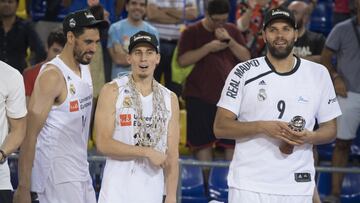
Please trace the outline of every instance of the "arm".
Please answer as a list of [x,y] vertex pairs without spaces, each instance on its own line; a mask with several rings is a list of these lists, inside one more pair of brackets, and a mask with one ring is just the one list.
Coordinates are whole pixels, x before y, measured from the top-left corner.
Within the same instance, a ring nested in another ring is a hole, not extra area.
[[147,19],[151,22],[153,22],[165,24],[175,24],[180,22],[181,20],[181,19],[170,15],[153,3],[148,3],[147,8]]
[[125,50],[124,50],[120,44],[114,42],[113,47],[108,48],[110,55],[112,59],[113,63],[124,66],[129,66],[130,64],[128,63],[126,58],[127,54]]
[[158,166],[162,164],[165,160],[166,156],[162,153],[158,152],[154,149],[145,147],[129,145],[113,139],[113,134],[115,127],[115,106],[117,99],[118,92],[118,88],[116,83],[107,83],[102,89],[99,96],[95,116],[95,120],[96,142],[97,150],[104,155],[120,160],[126,160],[140,158],[148,158],[153,164]]
[[328,70],[333,81],[334,86],[336,94],[341,95],[339,96],[346,97],[347,95],[347,89],[344,81],[336,71],[332,64],[332,57],[333,57],[335,53],[330,49],[326,47],[325,46],[321,54],[321,62]]
[[239,30],[243,32],[244,31],[245,31],[249,28],[250,22],[252,15],[252,10],[251,8],[247,8],[245,12],[246,13],[244,13],[237,19],[236,23]]
[[245,61],[250,59],[251,57],[250,53],[247,48],[243,46],[237,41],[229,35],[228,31],[224,28],[217,28],[215,31],[215,35],[217,39],[221,40],[228,39],[230,40],[228,44],[228,46],[231,51],[236,58],[241,61]]
[[186,5],[185,11],[185,15],[184,17],[183,9],[173,8],[163,8],[161,9],[169,15],[174,17],[178,19],[184,19],[185,16],[185,20],[192,20],[196,19],[198,15],[198,11],[196,5],[192,4],[188,4],[190,5]]
[[231,139],[235,139],[252,136],[258,134],[265,134],[271,137],[279,138],[280,139],[285,139],[282,137],[282,133],[285,129],[289,129],[286,122],[276,121],[262,121],[244,122],[240,122],[236,120],[236,115],[232,112],[228,110],[221,107],[218,107],[214,123],[214,133],[217,138]]
[[49,64],[48,68],[41,73],[36,81],[33,93],[29,103],[26,135],[20,149],[19,162],[19,185],[14,198],[14,202],[23,202],[25,199],[30,202],[30,185],[32,166],[34,158],[37,139],[37,137],[47,117],[52,105],[62,96],[62,102],[66,96],[66,91],[65,82],[63,77],[58,69],[50,65]]
[[222,43],[218,40],[214,40],[210,42],[197,49],[191,50],[188,51],[183,54],[178,56],[178,64],[183,67],[194,64],[196,63],[209,54],[213,51],[214,51],[212,48],[215,46],[221,46]]
[[[12,153],[16,151],[22,142],[25,136],[26,126],[26,117],[19,118],[13,119],[15,118],[8,118],[10,128],[9,133],[6,137],[4,141],[0,147],[0,149],[2,149],[6,155],[10,155]],[[0,155],[1,157],[1,153]]]
[[231,51],[236,57],[238,60],[242,61],[246,61],[252,58],[251,57],[249,50],[247,48],[240,44],[238,42],[231,38],[230,42],[229,43],[229,47]]
[[290,130],[286,133],[285,133],[287,137],[293,141],[297,142],[299,145],[307,143],[315,145],[324,144],[328,143],[334,140],[336,136],[336,118],[331,120],[320,124],[318,129],[315,131],[311,131],[305,130],[301,132],[298,132]]
[[170,202],[176,203],[176,194],[178,181],[179,171],[179,165],[178,161],[179,157],[179,148],[178,150],[179,142],[179,136],[180,132],[179,123],[179,106],[177,96],[172,92],[171,98],[172,116],[169,123],[168,139],[168,143],[167,158],[164,170],[165,175],[166,187],[166,191],[167,191],[165,203],[172,203]]

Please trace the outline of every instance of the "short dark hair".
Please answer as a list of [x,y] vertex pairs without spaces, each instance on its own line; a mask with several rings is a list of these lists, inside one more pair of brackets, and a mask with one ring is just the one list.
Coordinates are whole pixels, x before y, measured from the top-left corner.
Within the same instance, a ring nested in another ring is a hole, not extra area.
[[55,43],[57,43],[63,47],[64,47],[66,42],[66,38],[62,30],[61,29],[58,29],[51,31],[47,39],[47,44],[48,48],[52,46]]
[[226,14],[230,12],[230,7],[229,0],[208,0],[206,8],[207,13],[211,16],[212,15]]

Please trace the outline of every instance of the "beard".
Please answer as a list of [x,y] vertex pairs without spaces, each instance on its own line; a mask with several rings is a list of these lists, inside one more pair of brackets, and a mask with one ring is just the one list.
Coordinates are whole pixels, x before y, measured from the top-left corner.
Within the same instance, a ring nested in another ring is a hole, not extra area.
[[277,59],[284,59],[289,56],[292,51],[294,46],[295,40],[292,40],[291,43],[286,46],[285,49],[279,49],[274,46],[273,46],[268,42],[266,42],[266,44],[268,48],[268,50],[273,57]]
[[93,54],[93,52],[92,51],[86,52],[84,52],[78,48],[77,44],[75,41],[75,45],[73,53],[74,57],[76,61],[83,65],[87,65],[90,64],[91,60],[91,58],[89,59],[87,59],[85,55],[88,54]]

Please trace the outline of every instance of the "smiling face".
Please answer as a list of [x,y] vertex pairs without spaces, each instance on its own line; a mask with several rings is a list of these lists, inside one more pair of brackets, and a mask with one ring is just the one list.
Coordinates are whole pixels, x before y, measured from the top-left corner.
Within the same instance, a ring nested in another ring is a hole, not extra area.
[[263,31],[263,36],[264,40],[267,45],[269,53],[275,58],[279,59],[283,59],[289,56],[292,52],[294,44],[297,38],[297,30],[295,30],[287,21],[280,19],[276,19],[278,20],[273,20],[268,26],[267,24],[265,31]]
[[156,67],[159,63],[160,61],[160,54],[158,54],[154,48],[150,44],[146,43],[140,43],[132,49],[131,53],[129,53],[127,59],[129,64],[131,64],[132,72],[134,76],[134,77],[138,77],[143,79],[154,76],[153,75]]
[[129,0],[127,4],[126,5],[126,9],[128,12],[128,18],[135,22],[140,21],[142,20],[146,12],[146,0]]
[[75,60],[81,64],[86,65],[88,65],[91,61],[96,51],[97,46],[100,39],[99,32],[97,28],[93,28],[89,29],[85,29],[84,33],[76,38],[75,37],[75,42],[74,46],[73,53]]

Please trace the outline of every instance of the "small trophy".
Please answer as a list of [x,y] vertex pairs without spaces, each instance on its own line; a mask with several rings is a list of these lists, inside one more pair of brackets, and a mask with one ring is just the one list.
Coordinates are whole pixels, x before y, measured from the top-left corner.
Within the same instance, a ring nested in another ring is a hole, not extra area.
[[[291,129],[295,131],[300,132],[303,130],[304,130],[306,122],[304,118],[301,116],[296,116],[291,119],[291,120],[288,124],[288,125]],[[282,153],[287,154],[291,154],[293,152],[294,146],[289,144],[283,141],[279,148]]]

